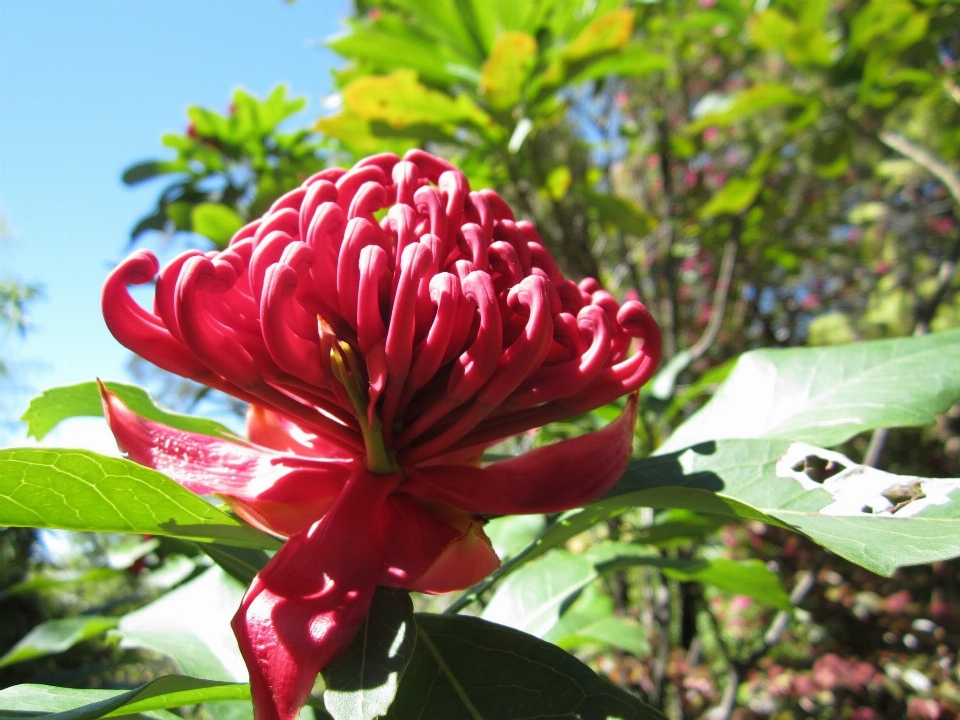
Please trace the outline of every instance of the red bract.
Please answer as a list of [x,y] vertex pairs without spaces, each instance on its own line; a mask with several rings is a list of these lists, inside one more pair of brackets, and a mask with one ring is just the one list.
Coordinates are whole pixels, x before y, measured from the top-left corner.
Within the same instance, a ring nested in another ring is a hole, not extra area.
[[[367,158],[348,170],[326,169],[278,200],[264,217],[241,229],[223,252],[188,251],[161,269],[151,252],[136,251],[109,276],[103,292],[103,316],[120,342],[161,367],[250,402],[247,444],[184,432],[141,418],[104,390],[106,414],[120,446],[136,462],[161,470],[196,493],[220,495],[244,520],[289,540],[255,579],[232,623],[248,666],[258,720],[291,720],[305,701],[318,672],[356,633],[378,583],[431,593],[468,587],[495,569],[499,562],[482,530],[485,515],[555,512],[583,504],[603,493],[621,475],[629,456],[637,399],[631,397],[621,418],[602,430],[487,466],[479,463],[483,449],[505,437],[590,410],[634,391],[650,378],[660,358],[660,332],[645,307],[635,300],[621,306],[592,279],[577,284],[564,279],[531,223],[516,220],[505,202],[493,191],[471,192],[463,174],[446,161],[412,150],[403,159],[387,154]],[[129,296],[128,287],[157,280],[153,312],[143,309]]]

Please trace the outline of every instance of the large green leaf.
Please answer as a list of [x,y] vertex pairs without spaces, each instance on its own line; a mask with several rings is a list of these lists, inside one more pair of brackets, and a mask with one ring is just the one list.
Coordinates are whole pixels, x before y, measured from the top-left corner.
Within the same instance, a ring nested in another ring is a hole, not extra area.
[[[526,564],[591,527],[635,507],[675,508],[730,518],[755,519],[799,531],[834,552],[881,575],[890,575],[899,567],[948,559],[960,555],[960,481],[898,476],[865,467],[829,450],[783,440],[745,439],[704,443],[683,451],[633,461],[619,482],[599,502],[561,514],[535,541],[451,605],[447,612],[455,612],[468,605],[487,589]],[[815,476],[815,469],[830,463],[847,468],[822,484],[794,468],[804,463]],[[899,498],[904,493],[913,500],[902,506],[886,497]]]
[[600,677],[574,657],[556,646],[515,630],[476,618],[459,616],[417,615],[417,643],[414,656],[404,676],[395,702],[387,716],[387,720],[406,720],[410,718],[442,718],[446,720],[526,720],[532,718],[551,718],[555,720],[574,720],[582,718],[617,718],[621,720],[664,720],[661,714],[632,695]]
[[[49,388],[31,400],[21,419],[28,426],[28,435],[40,440],[62,421],[69,418],[81,416],[103,417],[103,410],[99,389],[95,380],[76,384]],[[227,427],[216,421],[172,412],[157,405],[146,390],[137,386],[123,383],[108,381],[105,386],[117,395],[131,410],[144,417],[181,430],[235,439],[235,435]]]
[[408,591],[381,587],[375,593],[369,613],[356,637],[322,672],[326,687],[323,698],[327,712],[336,720],[371,720],[386,714],[394,700],[404,672],[413,655],[416,642],[416,629],[412,604]]
[[921,337],[913,337],[820,348],[766,349],[744,353],[715,397],[706,406],[678,428],[658,452],[668,452],[707,441],[729,438],[786,438],[828,446],[837,445],[859,433],[881,427],[928,425],[960,398],[960,329]]
[[[116,632],[121,638],[121,647],[150,649],[168,655],[184,673],[212,680],[231,682],[245,682],[249,677],[229,622],[240,604],[245,588],[218,567],[213,567],[198,577],[142,608],[123,617]],[[249,720],[253,717],[251,705],[209,704],[208,709],[217,720]]]
[[500,585],[481,615],[483,619],[521,630],[537,637],[544,637],[557,622],[570,599],[578,593],[598,576],[593,562],[584,557],[558,549],[536,562],[526,564],[510,576]]
[[225,683],[173,675],[159,678],[130,691],[77,689],[40,685],[18,685],[0,691],[0,717],[40,717],[52,720],[93,720],[97,718],[130,715],[215,701],[250,701],[250,690],[247,684]]
[[82,450],[22,448],[0,450],[0,526],[51,528],[85,531],[133,533],[172,536],[195,540],[276,549],[278,541],[234,519],[158,472],[121,458],[113,458]]
[[569,533],[635,506],[679,508],[734,517],[757,519],[794,529],[836,553],[879,574],[889,575],[899,567],[953,558],[960,554],[960,480],[898,476],[857,464],[838,453],[804,444],[780,440],[752,439],[706,443],[675,453],[632,462],[619,483],[598,503],[567,515],[565,524],[546,532],[540,545],[552,544]]
[[229,624],[230,619],[239,607],[245,588],[218,567],[212,567],[198,577],[161,597],[157,600],[123,617],[117,630],[123,647],[152,649],[170,656],[184,673],[213,680],[233,682],[247,680],[247,672]]
[[34,627],[4,655],[0,659],[0,668],[39,657],[63,652],[77,644],[102,634],[117,625],[120,618],[96,616],[79,616],[70,618],[47,620]]

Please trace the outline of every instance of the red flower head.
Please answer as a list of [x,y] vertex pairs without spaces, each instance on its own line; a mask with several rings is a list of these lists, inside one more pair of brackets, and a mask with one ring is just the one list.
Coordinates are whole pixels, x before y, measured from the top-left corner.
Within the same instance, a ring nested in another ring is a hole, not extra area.
[[[479,463],[483,448],[514,434],[599,407],[640,387],[655,371],[660,355],[660,331],[643,305],[633,299],[621,306],[592,279],[577,284],[564,279],[531,223],[516,220],[505,202],[493,191],[471,192],[464,175],[446,161],[415,149],[402,159],[390,154],[369,157],[348,170],[324,170],[278,200],[263,217],[240,230],[223,252],[188,251],[161,269],[148,251],[136,251],[110,275],[103,290],[103,313],[118,341],[160,367],[250,402],[246,444],[175,430],[139,417],[105,390],[107,417],[121,448],[136,462],[161,470],[196,493],[220,495],[244,520],[289,540],[254,580],[232,624],[249,669],[258,720],[291,720],[306,700],[319,670],[348,643],[363,620],[378,583],[432,593],[466,588],[495,569],[499,562],[482,528],[485,515],[557,512],[593,500],[617,480],[629,457],[636,403],[632,397],[620,419],[602,430],[484,467]],[[156,279],[155,307],[150,313],[131,299],[127,287]]]

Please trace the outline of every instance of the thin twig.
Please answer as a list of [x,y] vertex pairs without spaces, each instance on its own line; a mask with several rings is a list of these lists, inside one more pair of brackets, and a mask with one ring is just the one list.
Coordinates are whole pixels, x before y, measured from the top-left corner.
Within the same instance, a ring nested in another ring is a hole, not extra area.
[[917,145],[899,134],[888,131],[881,131],[878,138],[886,145],[914,162],[932,174],[944,184],[957,203],[960,204],[960,175],[945,162],[936,157],[933,153]]
[[[730,720],[736,704],[737,689],[745,676],[779,641],[788,626],[793,615],[792,611],[779,610],[764,635],[762,644],[745,658],[738,658],[726,644],[720,632],[719,624],[708,606],[706,610],[718,642],[721,652],[728,664],[728,683],[720,702],[710,716],[712,720]],[[805,571],[794,587],[790,595],[791,606],[795,609],[803,602],[816,583],[816,579],[829,554],[827,550],[821,550],[815,558],[810,568]]]
[[691,361],[700,357],[708,350],[715,340],[721,326],[734,270],[738,244],[739,230],[742,225],[740,218],[734,218],[734,231],[732,237],[726,241],[720,267],[719,274],[709,321],[702,335],[689,351]]

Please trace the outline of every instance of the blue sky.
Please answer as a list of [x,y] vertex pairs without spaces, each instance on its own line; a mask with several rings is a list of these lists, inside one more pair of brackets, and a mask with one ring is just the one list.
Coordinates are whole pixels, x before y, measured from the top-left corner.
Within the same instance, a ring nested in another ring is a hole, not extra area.
[[[0,209],[12,239],[0,243],[0,275],[43,284],[46,298],[32,306],[33,328],[24,342],[4,337],[2,354],[16,368],[20,382],[33,390],[100,377],[125,379],[128,354],[107,332],[99,312],[99,290],[108,270],[128,252],[129,229],[152,205],[159,189],[155,183],[131,190],[120,183],[121,170],[133,162],[164,155],[160,134],[185,128],[187,106],[197,104],[224,111],[234,88],[241,86],[262,97],[279,82],[287,83],[293,95],[309,98],[308,110],[293,120],[305,123],[320,113],[322,99],[331,92],[330,68],[337,66],[338,58],[322,46],[322,40],[342,30],[350,9],[349,0],[300,0],[291,4],[273,0],[0,0]],[[13,401],[0,403],[2,412],[19,414],[31,392]],[[72,438],[61,434],[54,439],[69,445]],[[7,431],[6,444],[20,440]]]

